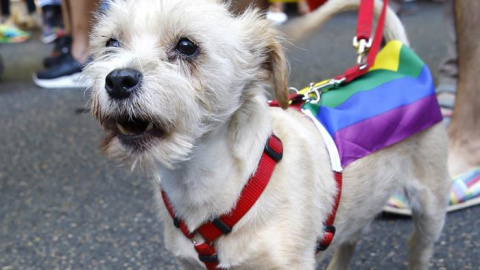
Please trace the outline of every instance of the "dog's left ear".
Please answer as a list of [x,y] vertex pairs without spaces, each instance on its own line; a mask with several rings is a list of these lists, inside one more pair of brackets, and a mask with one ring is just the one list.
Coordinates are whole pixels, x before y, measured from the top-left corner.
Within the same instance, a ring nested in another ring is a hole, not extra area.
[[248,10],[239,18],[242,22],[244,31],[248,40],[246,45],[250,47],[250,51],[254,53],[257,61],[261,61],[259,64],[263,70],[267,72],[273,83],[275,98],[283,109],[288,108],[288,78],[289,70],[285,54],[282,46],[283,34],[278,30],[272,27],[270,22],[263,18],[263,15],[257,10],[252,10]]

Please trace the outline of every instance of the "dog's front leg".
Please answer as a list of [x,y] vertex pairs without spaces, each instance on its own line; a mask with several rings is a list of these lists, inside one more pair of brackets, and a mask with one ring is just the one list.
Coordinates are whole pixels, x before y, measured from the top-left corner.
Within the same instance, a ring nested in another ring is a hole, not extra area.
[[328,266],[327,270],[344,270],[349,269],[350,262],[353,255],[356,244],[356,242],[348,242],[350,243],[345,243],[340,245],[338,249],[335,252]]
[[190,260],[184,259],[179,259],[178,262],[180,263],[181,267],[182,270],[201,270],[205,269],[204,266],[200,265],[196,262]]

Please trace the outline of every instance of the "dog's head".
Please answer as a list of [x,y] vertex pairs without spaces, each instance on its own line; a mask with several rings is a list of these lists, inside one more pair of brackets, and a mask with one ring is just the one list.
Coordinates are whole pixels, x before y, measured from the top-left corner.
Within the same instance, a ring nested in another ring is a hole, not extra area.
[[86,69],[85,75],[93,82],[91,103],[93,114],[102,124],[108,133],[103,147],[107,154],[132,163],[156,161],[168,167],[174,167],[175,163],[187,159],[195,143],[203,136],[229,120],[245,101],[262,94],[263,84],[272,78],[276,97],[285,107],[287,96],[287,70],[277,31],[271,28],[257,11],[251,10],[239,17],[235,17],[228,12],[226,6],[214,0],[121,0],[110,2],[109,9],[97,14],[97,21],[91,36],[91,44],[94,60]]

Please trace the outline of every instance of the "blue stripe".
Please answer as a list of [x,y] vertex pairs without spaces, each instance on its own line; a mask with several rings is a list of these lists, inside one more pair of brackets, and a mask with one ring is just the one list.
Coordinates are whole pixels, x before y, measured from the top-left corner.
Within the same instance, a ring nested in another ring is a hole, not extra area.
[[322,123],[332,136],[336,131],[399,107],[411,104],[418,100],[434,94],[434,84],[428,67],[424,66],[418,78],[405,77],[394,80],[379,86],[369,91],[357,93],[336,108],[320,107],[316,118]]

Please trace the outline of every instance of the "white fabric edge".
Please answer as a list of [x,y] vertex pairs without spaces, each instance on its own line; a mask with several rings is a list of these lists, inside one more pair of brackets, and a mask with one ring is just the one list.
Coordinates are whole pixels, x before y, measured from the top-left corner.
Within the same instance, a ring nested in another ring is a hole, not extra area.
[[343,170],[341,163],[339,152],[333,139],[325,128],[315,117],[312,113],[311,111],[302,109],[301,111],[311,119],[322,136],[327,148],[327,150],[329,153],[332,169],[333,171],[338,172],[342,172]]

